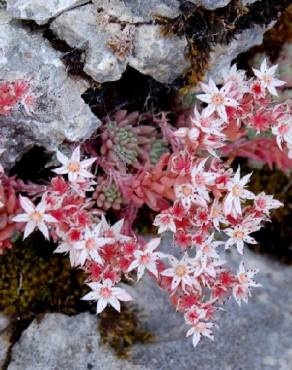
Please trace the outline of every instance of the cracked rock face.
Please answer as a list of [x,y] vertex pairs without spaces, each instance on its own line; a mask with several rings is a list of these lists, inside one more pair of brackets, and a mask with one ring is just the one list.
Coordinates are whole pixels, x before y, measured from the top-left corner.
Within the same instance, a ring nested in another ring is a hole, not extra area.
[[108,22],[105,13],[101,13],[97,16],[93,5],[89,4],[82,7],[66,12],[55,19],[50,26],[53,32],[61,39],[66,41],[70,46],[80,48],[86,50],[86,59],[84,69],[85,72],[98,82],[114,81],[120,79],[122,74],[128,65],[143,73],[151,76],[162,83],[170,83],[184,71],[189,66],[189,62],[184,58],[184,50],[187,44],[185,38],[180,38],[175,36],[165,37],[161,34],[159,26],[148,24],[142,24],[138,26],[133,26],[133,49],[121,59],[109,48],[108,43],[112,36],[118,36],[123,40],[122,25],[114,21]]
[[82,140],[89,137],[101,123],[92,113],[81,97],[88,85],[80,80],[74,80],[68,77],[65,67],[59,57],[59,53],[52,49],[39,33],[31,33],[10,21],[6,14],[2,12],[0,16],[0,80],[9,81],[26,80],[31,84],[30,93],[33,97],[34,101],[28,112],[21,105],[15,109],[7,116],[0,116],[0,134],[1,146],[7,149],[3,155],[4,163],[8,167],[33,145],[40,145],[49,150],[55,150],[59,144],[65,140],[72,141]]
[[40,25],[44,24],[50,20],[63,12],[85,3],[88,1],[86,0],[27,0],[7,0],[7,9],[10,14],[13,18],[27,20],[33,20]]
[[[62,1],[54,0],[56,3],[55,7],[51,6],[51,1],[46,2],[42,0],[8,0],[8,7],[13,17],[34,20],[40,23],[40,18],[47,20],[51,19],[50,28],[58,38],[67,42],[71,47],[80,49],[85,51],[85,57],[84,72],[100,83],[119,80],[128,66],[132,67],[144,74],[149,75],[158,81],[164,83],[171,83],[189,68],[190,62],[185,56],[187,42],[185,37],[171,36],[165,37],[161,32],[161,27],[153,22],[156,16],[164,16],[173,18],[179,15],[180,1],[176,0],[95,0],[91,3],[82,5],[84,2],[69,0],[63,0],[67,5],[66,10]],[[261,42],[265,27],[257,26],[243,32],[227,46],[215,45],[209,65],[211,66],[211,75],[218,81],[219,71],[224,67],[228,67],[233,59],[240,53]],[[213,9],[227,5],[230,0],[192,0],[195,4],[203,6],[209,9]],[[25,13],[23,9],[27,9],[32,6],[34,10]],[[132,30],[126,35],[127,26]],[[20,2],[24,2],[26,7],[22,6]],[[245,0],[246,4],[253,0]],[[114,46],[111,45],[114,38]],[[47,6],[42,6],[43,2]]]
[[61,15],[51,23],[51,29],[60,39],[64,40],[72,47],[87,51],[86,52],[84,71],[95,80],[101,83],[108,81],[112,81],[119,80],[126,68],[126,61],[119,60],[107,46],[107,42],[113,34],[117,34],[121,32],[121,25],[117,23],[103,23],[102,20],[98,24],[98,18],[94,7],[91,3],[84,6],[67,12]]
[[180,3],[179,0],[123,0],[125,1],[117,0],[92,0],[97,8],[97,9],[101,9],[107,14],[117,19],[122,22],[135,23],[143,23],[150,22],[154,20],[155,16],[162,16],[172,18],[174,18],[179,15],[179,7]]
[[51,369],[74,370],[85,370],[89,369],[94,370],[147,370],[148,368],[141,365],[134,365],[124,360],[118,360],[111,351],[105,348],[100,348],[99,344],[100,338],[97,328],[97,321],[96,316],[84,313],[79,315],[70,317],[62,314],[47,314],[40,320],[34,320],[32,324],[24,331],[19,342],[15,344],[13,348],[11,361],[8,367],[9,370],[25,370],[40,369],[47,370]]

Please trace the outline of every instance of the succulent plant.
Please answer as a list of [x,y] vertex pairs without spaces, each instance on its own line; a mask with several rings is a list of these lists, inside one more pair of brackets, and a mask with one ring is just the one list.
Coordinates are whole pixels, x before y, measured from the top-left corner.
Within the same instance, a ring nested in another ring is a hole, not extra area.
[[102,139],[101,154],[109,161],[115,163],[119,167],[121,165],[128,166],[139,167],[139,162],[144,162],[149,160],[149,154],[152,144],[155,139],[155,127],[148,125],[142,123],[151,122],[151,116],[148,114],[141,115],[137,110],[128,114],[126,110],[120,110],[111,117],[104,120],[104,127],[102,135]]
[[17,235],[17,231],[19,230],[19,225],[12,221],[13,216],[16,214],[19,209],[19,206],[15,190],[10,184],[3,179],[2,182],[0,178],[0,255],[2,254],[4,249],[12,246],[11,242],[13,237]]
[[97,180],[97,185],[93,197],[96,201],[98,207],[106,211],[110,209],[111,208],[115,210],[119,210],[120,209],[123,202],[122,196],[118,188],[114,182],[104,176],[99,176]]
[[168,151],[168,149],[163,140],[158,139],[153,142],[151,146],[149,155],[150,157],[151,164],[156,164],[162,155]]

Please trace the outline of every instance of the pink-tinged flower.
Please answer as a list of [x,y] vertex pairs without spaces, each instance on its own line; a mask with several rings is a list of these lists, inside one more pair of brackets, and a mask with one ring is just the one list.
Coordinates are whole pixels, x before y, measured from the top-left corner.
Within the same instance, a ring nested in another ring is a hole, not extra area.
[[101,234],[102,236],[107,238],[108,240],[107,244],[113,244],[117,242],[126,242],[131,240],[132,238],[121,233],[122,227],[123,227],[124,219],[122,219],[115,223],[114,225],[110,226],[107,222],[104,216],[105,215],[102,215],[101,224]]
[[161,239],[159,238],[154,238],[146,244],[144,250],[137,250],[133,253],[135,258],[128,268],[128,272],[129,272],[137,268],[137,280],[141,279],[145,272],[145,269],[151,272],[158,279],[158,272],[156,262],[158,260],[164,255],[159,252],[155,252],[155,248],[156,249],[160,243]]
[[27,223],[25,227],[24,234],[24,239],[28,237],[34,230],[35,228],[39,229],[46,239],[49,239],[49,231],[46,223],[54,223],[58,222],[54,217],[49,214],[45,213],[46,209],[46,204],[43,199],[36,207],[28,198],[20,196],[19,198],[21,206],[25,212],[14,217],[12,221]]
[[248,298],[251,294],[250,289],[250,287],[261,287],[261,284],[257,283],[253,280],[254,276],[260,271],[258,269],[248,270],[246,272],[243,261],[239,264],[239,269],[237,275],[237,281],[238,281],[234,286],[232,291],[235,299],[238,304],[241,305],[241,301],[248,302]]
[[190,184],[181,184],[176,186],[175,187],[175,191],[176,199],[178,199],[182,204],[185,209],[186,210],[190,210],[189,209],[193,203],[194,204],[202,206],[206,206],[206,204],[205,200],[196,194],[195,193],[195,188]]
[[209,276],[213,278],[215,278],[217,274],[216,270],[219,266],[220,267],[226,263],[225,260],[218,258],[214,259],[209,257],[208,256],[201,253],[198,253],[195,258],[192,259],[192,265],[193,265],[195,269],[194,273],[194,277],[202,277],[204,274]]
[[77,261],[77,265],[83,266],[87,259],[92,260],[99,264],[103,264],[103,261],[99,253],[100,248],[107,244],[111,242],[112,238],[101,237],[100,235],[101,223],[100,223],[91,229],[88,227],[85,228],[84,235],[82,239],[74,244],[74,248],[80,252]]
[[192,159],[190,155],[188,153],[184,152],[179,152],[178,154],[172,157],[171,164],[171,171],[178,175],[183,176],[185,176],[189,174],[191,170],[192,163]]
[[194,111],[194,115],[191,119],[192,123],[201,131],[206,134],[211,135],[222,137],[226,137],[225,136],[222,132],[224,128],[224,121],[221,119],[216,119],[212,117],[208,116],[206,110],[203,110],[202,113],[199,113],[196,106],[195,105]]
[[78,146],[73,152],[70,159],[59,151],[57,151],[57,158],[63,166],[59,168],[53,170],[55,173],[63,175],[64,174],[68,174],[69,181],[73,183],[78,182],[82,182],[86,179],[94,177],[94,175],[87,170],[96,160],[96,158],[85,159],[81,161],[80,158],[80,147]]
[[176,232],[176,226],[173,218],[172,215],[171,215],[167,213],[161,213],[157,215],[154,220],[153,225],[158,227],[158,234],[160,234],[168,230],[174,233]]
[[211,116],[215,111],[223,121],[227,123],[228,119],[225,107],[227,106],[236,107],[238,104],[236,100],[232,98],[228,97],[228,92],[229,93],[232,86],[231,82],[225,83],[219,90],[218,88],[213,80],[210,77],[208,84],[201,83],[201,87],[205,94],[201,94],[197,95],[197,98],[204,102],[208,104],[207,108],[204,109],[206,116]]
[[265,88],[262,84],[261,81],[257,80],[255,81],[253,81],[250,86],[250,91],[254,98],[254,99],[259,100],[265,98],[266,92]]
[[185,139],[187,138],[190,142],[196,142],[200,134],[200,132],[198,128],[194,127],[189,128],[187,127],[181,127],[176,131],[174,132],[174,136],[178,138]]
[[69,257],[70,263],[72,267],[77,267],[79,264],[80,254],[80,250],[77,250],[75,247],[76,242],[70,242],[66,241],[62,243],[54,250],[54,253],[69,253]]
[[118,287],[114,287],[112,282],[110,279],[106,279],[103,283],[96,283],[92,282],[87,284],[93,291],[85,295],[82,299],[85,300],[93,300],[97,301],[97,308],[96,313],[98,314],[102,312],[108,304],[112,306],[116,311],[120,312],[120,301],[129,301],[133,298],[123,289]]
[[254,205],[256,210],[263,213],[268,216],[270,215],[270,210],[272,209],[276,209],[285,205],[279,201],[275,199],[274,199],[272,195],[267,195],[263,192],[262,192],[256,196],[254,200]]
[[196,257],[198,258],[205,257],[210,258],[219,259],[220,257],[216,250],[219,245],[223,244],[223,242],[221,241],[216,241],[212,238],[214,238],[214,233],[208,237],[203,243],[199,244],[196,245],[197,252]]
[[261,70],[253,69],[253,71],[256,76],[260,81],[264,88],[267,88],[271,95],[277,96],[278,94],[276,90],[276,87],[283,86],[286,82],[278,79],[274,77],[276,71],[279,65],[275,65],[269,68],[268,69],[266,58],[265,58],[261,64],[260,69]]
[[223,208],[221,202],[216,198],[215,198],[211,206],[210,211],[210,217],[213,224],[216,230],[220,231],[220,223],[224,223],[225,222],[225,218],[223,212]]
[[246,175],[242,178],[240,178],[240,168],[238,168],[236,173],[234,177],[229,179],[226,187],[228,192],[223,202],[223,207],[225,215],[231,215],[235,218],[242,214],[241,204],[241,200],[248,199],[254,199],[255,195],[252,192],[245,189],[246,184],[248,183],[252,173]]
[[193,166],[191,173],[193,187],[200,197],[207,201],[210,201],[209,192],[208,188],[206,187],[213,185],[216,177],[217,176],[213,173],[205,171],[204,167],[206,162],[209,159],[207,158],[203,160],[202,160],[195,166]]
[[228,83],[232,83],[231,91],[235,93],[236,98],[241,98],[244,93],[248,92],[248,88],[246,79],[245,72],[244,70],[238,70],[236,64],[234,64],[228,69],[224,69],[222,72],[223,80],[224,84]]
[[195,282],[191,275],[195,271],[194,267],[190,263],[191,261],[186,252],[180,261],[172,255],[168,256],[170,262],[172,266],[169,268],[161,272],[162,276],[172,277],[171,290],[173,291],[181,284],[183,290],[185,290],[187,284],[190,288]]
[[226,241],[225,248],[226,249],[233,245],[237,245],[236,246],[238,253],[243,254],[244,241],[245,242],[251,244],[257,244],[256,240],[253,238],[249,236],[249,234],[259,230],[261,227],[258,220],[254,218],[254,222],[248,222],[246,223],[242,222],[241,224],[237,225],[233,228],[228,228],[223,231],[229,236],[229,239]]
[[186,336],[192,336],[192,342],[194,347],[196,347],[200,340],[202,336],[206,337],[214,341],[214,337],[211,329],[215,326],[213,323],[207,322],[198,321],[197,323],[193,324],[193,325],[187,332]]
[[276,140],[279,147],[282,151],[282,144],[283,142],[287,144],[292,144],[292,116],[290,115],[285,115],[284,117],[279,119],[276,125],[272,127],[272,133],[276,136]]

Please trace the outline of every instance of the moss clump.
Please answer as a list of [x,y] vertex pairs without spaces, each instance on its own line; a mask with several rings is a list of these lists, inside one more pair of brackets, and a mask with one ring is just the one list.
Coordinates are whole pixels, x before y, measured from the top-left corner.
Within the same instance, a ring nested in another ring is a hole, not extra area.
[[101,336],[101,340],[102,344],[110,345],[114,350],[117,356],[123,358],[127,358],[130,353],[131,346],[136,343],[148,343],[154,341],[154,337],[150,332],[140,327],[141,317],[136,307],[123,304],[120,314],[109,306],[101,315],[98,326]]
[[47,242],[38,234],[36,233],[24,242],[18,242],[12,249],[8,250],[1,256],[0,269],[0,310],[10,315],[16,315],[24,319],[33,318],[35,314],[49,312],[62,312],[68,314],[73,314],[84,310],[89,307],[86,302],[80,301],[80,298],[88,291],[84,283],[85,277],[82,271],[74,270],[70,267],[68,256],[53,255],[53,246]]

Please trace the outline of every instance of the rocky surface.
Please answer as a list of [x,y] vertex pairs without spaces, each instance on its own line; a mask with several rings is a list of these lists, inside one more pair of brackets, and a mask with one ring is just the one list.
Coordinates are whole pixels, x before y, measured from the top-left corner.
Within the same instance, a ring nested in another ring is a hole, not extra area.
[[13,346],[11,361],[7,370],[49,370],[53,369],[72,370],[118,370],[122,369],[127,370],[146,370],[145,366],[134,365],[126,361],[118,360],[107,348],[100,348],[99,343],[99,336],[97,330],[97,320],[95,316],[85,313],[73,317],[69,317],[62,314],[48,314],[38,320],[36,318],[33,322],[23,333],[18,343]]
[[210,56],[209,67],[210,71],[207,75],[213,78],[217,83],[221,83],[222,74],[222,70],[229,67],[234,59],[240,54],[248,50],[252,47],[256,45],[260,45],[263,40],[263,36],[265,31],[273,26],[274,22],[266,27],[256,25],[252,28],[244,30],[243,32],[239,34],[227,45],[223,45],[217,44],[213,49]]
[[[80,0],[59,0],[55,1],[31,0],[8,0],[8,10],[13,17],[19,19],[30,19],[42,24],[51,19],[50,27],[58,38],[67,42],[71,47],[80,49],[85,51],[85,58],[84,71],[96,81],[100,83],[119,80],[128,66],[135,68],[140,72],[150,76],[163,83],[171,83],[189,67],[190,63],[185,56],[187,42],[185,37],[167,36],[162,35],[160,26],[152,22],[156,16],[176,17],[179,13],[179,0],[152,0],[148,1],[120,0],[93,0],[93,4]],[[238,54],[261,42],[266,27],[257,26],[243,32],[228,45],[215,45],[210,62],[212,76],[218,81],[217,76],[223,65],[227,67]],[[230,1],[227,0],[216,1],[210,0],[193,0],[193,2],[211,9],[224,6]],[[114,47],[108,46],[114,38]]]
[[150,75],[160,82],[166,83],[171,82],[177,77],[189,66],[189,62],[184,58],[184,51],[187,43],[185,39],[174,36],[171,36],[166,38],[161,34],[159,26],[148,24],[137,26],[132,25],[133,39],[133,48],[121,58],[112,51],[108,45],[108,43],[111,37],[120,37],[119,44],[122,44],[125,36],[120,23],[113,21],[109,22],[105,13],[101,13],[97,16],[93,5],[89,4],[67,12],[56,18],[50,26],[53,32],[61,39],[66,41],[70,46],[85,50],[86,56],[84,71],[94,79],[99,82],[114,81],[120,79],[122,74],[126,70],[127,64],[144,74]]
[[10,322],[9,318],[4,315],[0,313],[0,368],[2,369],[6,360],[11,345],[12,333],[10,329]]
[[7,9],[10,14],[13,18],[25,20],[33,20],[40,25],[44,24],[53,18],[65,11],[73,8],[88,2],[87,0],[37,0],[39,1],[31,0],[7,0]]
[[7,149],[3,156],[4,162],[8,166],[13,163],[26,151],[33,145],[43,146],[49,150],[55,150],[57,146],[65,140],[76,141],[89,137],[95,130],[99,126],[100,122],[92,113],[81,97],[88,85],[82,80],[74,80],[68,77],[65,67],[60,59],[60,54],[51,47],[48,42],[44,40],[40,34],[36,32],[32,33],[10,20],[6,13],[2,11],[0,15],[0,79],[7,81],[25,80],[30,82],[31,88],[29,93],[33,98],[33,104],[26,110],[21,106],[15,108],[9,116],[0,116],[0,134],[1,146]]
[[[292,361],[292,267],[283,265],[278,262],[246,251],[245,262],[248,267],[259,267],[261,271],[258,280],[263,286],[255,291],[248,304],[239,308],[233,300],[227,303],[225,312],[219,313],[219,328],[215,330],[215,342],[203,339],[196,349],[192,348],[191,340],[185,337],[185,328],[181,315],[175,313],[166,295],[148,278],[129,289],[137,302],[146,314],[145,324],[157,337],[156,343],[134,346],[131,358],[127,361],[118,360],[109,350],[98,347],[99,337],[96,328],[96,317],[86,313],[71,317],[59,314],[47,314],[40,320],[35,320],[23,333],[19,341],[14,345],[8,370],[28,370],[32,369],[43,370],[56,369],[69,370],[130,369],[165,370],[173,369],[182,370],[241,370],[290,370]],[[232,262],[238,263],[238,255],[230,258]]]
[[126,0],[122,1],[118,0],[93,0],[93,2],[98,9],[102,9],[108,15],[118,19],[120,22],[137,23],[135,24],[142,23],[151,22],[157,16],[163,16],[173,18],[179,15],[179,10],[180,0]]

